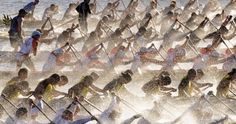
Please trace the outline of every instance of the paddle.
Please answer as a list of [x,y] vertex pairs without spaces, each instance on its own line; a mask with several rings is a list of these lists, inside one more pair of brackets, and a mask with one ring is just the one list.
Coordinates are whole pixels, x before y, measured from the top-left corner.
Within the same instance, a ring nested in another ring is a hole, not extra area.
[[97,123],[102,124],[89,110],[78,100],[76,102],[87,112],[90,116],[94,117],[97,122]]
[[[33,101],[31,102],[34,106],[35,107],[50,121],[50,123],[54,123],[53,122],[46,114],[47,113],[44,113]],[[43,100],[42,100],[43,102],[45,101]]]
[[13,122],[14,120],[14,119],[10,114],[3,106],[4,105],[0,104],[0,108],[4,110],[4,111],[9,117]]

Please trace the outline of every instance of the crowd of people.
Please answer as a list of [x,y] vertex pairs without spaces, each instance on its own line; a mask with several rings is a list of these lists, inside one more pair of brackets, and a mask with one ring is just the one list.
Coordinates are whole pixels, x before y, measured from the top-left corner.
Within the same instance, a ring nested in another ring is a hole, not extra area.
[[[78,24],[74,24],[60,33],[58,37],[48,38],[49,34],[54,32],[54,28],[51,20],[53,16],[59,13],[59,6],[52,4],[45,10],[41,20],[45,21],[41,29],[35,29],[30,37],[24,38],[22,25],[25,20],[35,21],[34,16],[35,9],[40,2],[39,0],[35,0],[19,10],[19,14],[11,20],[9,35],[10,43],[16,54],[16,63],[18,75],[7,82],[1,93],[0,105],[1,109],[0,116],[5,112],[9,115],[4,123],[11,124],[38,124],[38,119],[43,115],[50,123],[57,124],[83,124],[91,121],[102,124],[130,124],[134,122],[141,124],[146,124],[157,123],[161,116],[159,109],[166,99],[199,99],[187,110],[192,112],[198,123],[235,123],[235,119],[229,118],[230,114],[217,120],[213,116],[216,110],[206,112],[201,105],[204,100],[210,104],[210,98],[215,98],[219,101],[213,104],[224,103],[222,100],[233,100],[235,104],[236,90],[235,82],[236,76],[236,45],[234,41],[236,29],[236,20],[234,12],[236,7],[236,0],[231,0],[224,8],[218,0],[209,0],[205,6],[201,5],[197,0],[189,0],[183,8],[179,8],[176,0],[171,0],[170,5],[164,8],[161,7],[158,0],[150,0],[150,4],[143,9],[139,9],[139,5],[142,4],[142,0],[131,0],[126,7],[124,0],[119,0],[112,2],[108,2],[102,11],[97,12],[98,1],[85,0],[77,3],[70,3],[68,8],[65,13],[62,20],[78,18]],[[50,52],[40,72],[44,74],[43,79],[36,86],[33,91],[28,81],[30,72],[38,72],[35,66],[31,54],[36,57],[40,52],[38,49],[41,43],[48,43],[49,46],[54,40],[56,43],[56,49]],[[152,79],[145,83],[143,82],[140,88],[146,96],[139,97],[132,93],[126,86],[131,83],[134,85],[141,85],[133,83],[134,75],[139,75],[144,79],[146,74],[142,74],[143,67],[151,64],[160,65],[161,69],[156,69],[155,74]],[[127,99],[137,100],[141,101],[146,100],[151,102],[154,101],[154,107],[144,112],[134,114],[131,118],[121,119],[121,103],[131,106]],[[75,73],[89,73],[94,68],[103,70],[103,73],[93,72],[85,76],[76,84],[74,79],[70,79],[64,74],[60,75],[62,69],[67,66],[71,67]],[[121,65],[129,65],[129,69],[123,70],[119,75],[109,82],[102,88],[95,85],[96,80],[103,78],[113,73],[117,73],[116,68]],[[93,31],[90,32],[90,23],[88,19],[93,15],[99,16],[100,19]],[[95,106],[103,103],[102,95],[109,100],[109,106],[102,111]],[[14,116],[10,114],[3,103],[11,104],[16,109]],[[202,79],[210,74],[210,79],[216,78],[218,83],[203,83]],[[71,82],[75,84],[64,93],[56,88],[63,87]],[[100,111],[102,113],[98,115],[92,114],[88,108],[85,103]],[[52,120],[45,111],[47,107],[57,115]],[[186,71],[179,63],[193,63],[190,68]],[[168,123],[179,123],[185,112],[175,120],[168,120]],[[81,119],[82,107],[90,116]],[[83,42],[82,50],[78,49],[73,45]],[[66,102],[55,110],[54,103]],[[75,30],[79,30],[81,37],[74,37]],[[236,114],[230,106],[224,104],[234,115]],[[50,23],[51,27],[47,30],[45,30],[46,23]],[[202,42],[209,45],[200,48],[199,45]],[[207,94],[203,93],[209,89],[217,91],[215,93],[211,91]],[[156,95],[164,100],[156,101]],[[216,68],[215,65],[221,64],[223,68]],[[123,6],[124,10],[119,10],[119,6]],[[178,82],[177,88],[172,84]],[[230,42],[234,47],[229,47]],[[24,69],[23,64],[28,67]],[[179,70],[184,72],[179,74]],[[224,115],[228,112],[222,112]]]

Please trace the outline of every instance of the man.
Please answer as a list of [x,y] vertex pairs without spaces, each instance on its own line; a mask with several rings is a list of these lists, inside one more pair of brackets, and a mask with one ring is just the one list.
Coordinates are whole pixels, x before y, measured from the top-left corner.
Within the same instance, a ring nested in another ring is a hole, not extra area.
[[26,39],[22,46],[21,47],[20,51],[19,52],[18,51],[16,55],[17,65],[17,70],[21,67],[24,62],[28,68],[29,67],[32,71],[35,71],[35,67],[32,61],[31,60],[30,55],[32,52],[35,57],[37,54],[37,50],[39,39],[40,41],[41,33],[38,31],[34,31],[31,36],[30,38]]
[[155,45],[153,43],[149,48],[143,47],[141,47],[139,51],[135,53],[137,54],[134,55],[134,60],[130,61],[132,62],[131,69],[134,72],[136,72],[139,68],[140,67],[144,64],[147,63],[151,63],[158,64],[163,62],[160,61],[153,58],[157,55],[158,51],[152,47]]
[[223,23],[219,29],[219,30],[216,31],[207,35],[204,39],[212,39],[212,47],[217,48],[222,42],[226,42],[223,40],[229,40],[233,39],[236,35],[235,36],[236,30],[236,25],[232,22],[231,21],[231,25],[233,29],[232,29],[233,31],[228,30],[226,27],[229,23],[231,20],[232,16],[227,16]]
[[131,82],[132,81],[132,77],[133,73],[131,70],[126,70],[126,71],[121,73],[121,74],[118,78],[114,79],[110,82],[103,88],[103,92],[108,92],[106,91],[113,92],[118,95],[122,94],[129,95],[126,93],[129,93],[127,89],[126,90],[125,85]]
[[34,15],[34,11],[36,6],[39,2],[39,0],[34,0],[34,2],[31,2],[26,5],[26,7],[25,5],[23,9],[28,13],[27,18],[29,20],[35,20],[33,16]]
[[57,39],[57,36],[51,37],[52,38],[47,38],[50,36],[50,32],[54,30],[53,26],[54,25],[50,24],[50,28],[49,29],[45,29],[46,24],[50,21],[50,18],[48,17],[43,24],[40,29],[38,29],[36,30],[42,33],[40,40],[41,38],[40,42],[41,41],[40,43],[51,44],[53,40]]
[[171,92],[176,92],[177,90],[175,88],[165,87],[171,84],[171,79],[169,75],[168,73],[168,75],[164,75],[164,72],[160,72],[162,73],[157,77],[154,77],[152,80],[147,83],[143,85],[142,89],[145,94],[146,92],[146,95],[147,97],[151,95],[162,95],[167,96],[171,95]]
[[181,81],[181,82],[178,87],[178,96],[181,97],[191,97],[194,89],[195,88],[193,83],[192,83],[195,79],[197,74],[195,70],[194,69],[190,69],[187,74],[188,75],[184,77]]
[[7,85],[2,91],[2,96],[13,102],[18,103],[19,97],[20,95],[25,96],[27,96],[31,94],[29,86],[29,83],[26,81],[22,81],[16,84]]
[[109,107],[106,110],[102,112],[99,118],[99,120],[100,120],[102,124],[130,124],[135,120],[143,116],[139,115],[141,114],[137,114],[133,116],[132,117],[125,120],[120,121],[121,114],[122,114],[120,109],[121,109],[119,105],[121,100],[120,99],[120,98],[116,96],[112,96],[112,100],[110,104],[109,103]]
[[28,70],[25,68],[21,68],[18,72],[18,76],[14,77],[9,81],[5,84],[7,85],[16,84],[22,81],[25,81],[28,77]]
[[22,107],[20,108],[18,108],[15,114],[15,119],[13,123],[14,124],[28,124],[27,118],[28,112],[28,110],[26,108]]
[[129,44],[125,47],[123,44],[122,46],[123,42],[121,42],[121,43],[116,46],[116,47],[112,49],[110,53],[111,55],[111,60],[110,64],[111,63],[114,65],[119,65],[123,63],[126,57],[126,54],[130,47],[131,43],[127,43]]
[[48,18],[52,19],[54,15],[58,14],[58,6],[54,4],[51,4],[50,7],[46,8],[43,15],[42,20],[46,20]]
[[217,87],[217,94],[215,94],[219,97],[224,98],[230,98],[229,93],[229,92],[232,90],[230,89],[235,87],[233,83],[233,82],[236,78],[236,70],[235,68],[230,71],[232,72],[230,72],[222,79]]
[[68,63],[70,58],[69,59],[70,55],[69,53],[68,55],[69,49],[70,51],[69,43],[66,43],[65,45],[60,48],[58,48],[50,53],[50,54],[47,60],[43,66],[43,67],[42,71],[45,72],[51,72],[58,71],[59,68],[56,67],[62,67]]
[[88,68],[93,67],[103,68],[102,69],[105,67],[105,64],[99,60],[99,53],[101,53],[101,52],[104,48],[103,44],[101,44],[103,43],[99,44],[87,52],[86,52],[84,60],[83,58],[82,61],[83,68],[87,68],[88,66]]
[[75,30],[76,29],[77,29],[79,25],[77,24],[78,25],[71,24],[73,25],[69,28],[68,28],[61,33],[58,37],[57,40],[56,47],[59,47],[64,46],[68,41],[69,43],[74,41],[74,37],[73,39],[72,34]]
[[184,77],[181,81],[181,82],[178,87],[179,93],[178,91],[178,96],[181,97],[190,97],[194,95],[196,96],[197,95],[202,94],[202,92],[200,88],[207,87],[205,86],[210,87],[211,87],[214,85],[210,83],[198,83],[197,80],[198,80],[203,76],[202,72],[199,71],[201,70],[197,70],[197,71],[193,69],[190,69],[188,72],[187,76]]
[[87,24],[87,18],[89,14],[91,14],[90,8],[89,5],[90,0],[84,0],[84,2],[82,2],[82,3],[78,5],[76,9],[79,14],[79,24],[81,28],[81,30],[85,33],[87,33],[88,30],[87,27],[88,29]]
[[91,74],[84,77],[83,78],[81,81],[69,89],[68,92],[69,97],[73,97],[75,96],[79,98],[82,97],[86,98],[88,94],[89,93],[93,94],[93,95],[98,93],[96,92],[102,92],[102,90],[94,85],[93,82],[94,82],[100,77],[95,73],[94,72],[92,73]]
[[19,11],[18,15],[11,20],[11,24],[10,29],[8,33],[9,33],[9,39],[11,44],[11,48],[12,47],[14,48],[14,52],[15,52],[19,49],[17,48],[20,47],[22,45],[23,41],[23,29],[22,31],[23,18],[26,16],[27,12],[23,9],[19,10]]
[[63,19],[61,20],[66,20],[77,17],[76,6],[76,4],[74,3],[70,3],[69,6],[64,14]]
[[74,120],[73,117],[74,117],[73,113],[69,110],[64,110],[62,114],[56,117],[53,122],[56,124],[85,124],[91,121],[96,120],[96,116],[95,118],[94,116],[83,119]]
[[34,96],[37,98],[42,97],[45,101],[49,102],[55,98],[56,97],[60,95],[65,95],[67,94],[56,90],[57,85],[58,86],[61,87],[67,84],[69,80],[68,80],[67,76],[62,75],[62,76],[57,75],[59,74],[54,74],[52,75],[48,78],[40,82],[36,88],[34,92]]

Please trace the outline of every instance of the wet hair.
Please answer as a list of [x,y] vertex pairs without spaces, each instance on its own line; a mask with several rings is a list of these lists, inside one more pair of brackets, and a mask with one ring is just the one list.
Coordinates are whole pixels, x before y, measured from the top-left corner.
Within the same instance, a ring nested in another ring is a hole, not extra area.
[[21,118],[27,114],[28,112],[26,108],[24,107],[20,107],[22,108],[18,108],[15,114],[15,115],[17,118]]
[[175,14],[171,11],[170,10],[167,14],[167,15],[172,16]]
[[23,9],[20,9],[19,12],[19,14],[25,14],[26,16],[27,12]]
[[187,75],[189,76],[190,75],[195,75],[196,77],[197,72],[196,74],[196,70],[192,69],[189,70]]
[[93,79],[94,80],[98,79],[99,77],[100,76],[96,73],[94,72],[93,71],[90,75]]
[[62,117],[63,119],[67,120],[71,120],[73,117],[73,113],[71,111],[67,110],[65,110],[64,112],[63,110]]
[[129,69],[124,72],[126,74],[134,75],[133,74],[132,70]]
[[130,74],[128,73],[122,73],[122,77],[125,77],[123,78],[127,81],[123,83],[127,83],[133,80],[132,79],[132,78]]
[[196,17],[197,15],[194,11],[191,15],[191,16]]
[[50,7],[56,7],[56,5],[55,4],[51,4]]
[[232,71],[227,74],[230,76],[231,76],[235,74],[236,72],[236,68],[234,68],[231,70]]
[[139,32],[146,32],[147,31],[145,27],[143,27],[143,26],[139,28]]
[[69,82],[68,77],[64,75],[61,75],[60,77],[61,81],[68,82]]
[[28,73],[28,70],[25,68],[21,68],[18,72],[18,76],[21,76],[19,75],[24,74]]
[[165,76],[161,78],[163,85],[170,85],[171,83],[171,78],[169,76]]
[[197,69],[197,75],[202,75],[203,77],[204,73],[202,69],[201,69]]
[[59,75],[55,73],[56,74],[52,74],[49,78],[53,80],[54,81],[50,83],[54,84],[57,84],[60,80],[60,76]]
[[103,16],[102,20],[106,22],[108,21],[108,17],[107,16]]

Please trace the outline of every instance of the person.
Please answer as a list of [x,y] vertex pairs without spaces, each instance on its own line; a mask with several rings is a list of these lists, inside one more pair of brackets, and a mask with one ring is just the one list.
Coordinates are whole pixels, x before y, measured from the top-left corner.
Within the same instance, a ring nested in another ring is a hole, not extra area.
[[[45,98],[42,96],[49,96],[49,93],[51,93],[54,91],[54,87],[59,84],[60,80],[60,76],[57,74],[55,73],[53,74],[49,77],[39,82],[39,83],[36,87],[33,93],[33,94],[36,99],[40,99],[42,98],[50,100],[50,98]],[[50,94],[52,95],[54,94]]]
[[212,42],[212,47],[217,48],[222,42],[226,42],[223,40],[229,40],[233,39],[236,35],[235,36],[236,29],[236,25],[232,22],[230,23],[232,28],[231,28],[233,31],[228,30],[226,27],[228,25],[232,18],[232,16],[227,16],[223,23],[220,27],[219,30],[216,31],[207,35],[204,39],[213,39]]
[[169,12],[173,12],[174,13],[177,8],[177,5],[175,0],[171,0],[171,1],[170,5],[164,8],[164,11],[163,9],[161,13],[163,14],[161,15],[166,15],[167,13],[167,16]]
[[176,92],[177,90],[175,88],[165,87],[171,84],[171,79],[169,74],[164,71],[165,72],[161,72],[159,76],[157,78],[156,76],[150,81],[142,86],[142,89],[145,94],[146,92],[146,95],[147,97],[151,95],[163,95],[170,96],[171,94],[171,92]]
[[70,43],[74,41],[74,37],[73,39],[72,34],[75,30],[76,29],[77,29],[79,25],[77,24],[78,25],[72,24],[73,25],[69,28],[68,28],[65,30],[58,36],[56,44],[56,47],[59,47],[64,46],[68,41]]
[[27,108],[21,107],[22,108],[18,108],[15,114],[15,119],[13,123],[14,124],[28,124],[27,117],[28,112]]
[[73,97],[75,96],[79,98],[82,97],[86,98],[89,92],[90,93],[94,95],[98,93],[96,92],[102,92],[102,90],[94,85],[93,82],[95,82],[99,77],[99,75],[94,72],[91,73],[91,74],[84,77],[83,77],[81,81],[73,86],[68,90],[68,95],[69,97]]
[[96,120],[96,117],[92,116],[93,117],[88,117],[84,119],[82,119],[74,120],[73,117],[74,117],[73,112],[69,111],[71,110],[65,109],[67,110],[64,110],[62,114],[57,116],[53,121],[53,123],[58,124],[85,124],[91,121]]
[[208,45],[207,47],[201,49],[200,51],[201,55],[199,55],[193,59],[194,61],[193,67],[196,71],[198,69],[202,69],[207,70],[208,67],[209,69],[209,66],[214,64],[219,59],[220,55],[213,47],[212,45]]
[[233,82],[236,78],[236,68],[234,68],[231,70],[232,71],[228,73],[220,82],[217,87],[217,91],[216,96],[222,98],[230,98],[229,93],[231,91],[231,87],[234,87]]
[[56,68],[60,66],[61,67],[62,67],[68,63],[70,59],[70,54],[68,54],[69,50],[70,50],[69,43],[66,43],[65,45],[60,48],[58,48],[50,53],[50,54],[47,60],[43,66],[42,72],[53,72],[59,69],[61,68]]
[[187,74],[188,75],[184,77],[181,81],[181,82],[178,87],[178,96],[181,97],[191,97],[193,92],[194,88],[196,88],[192,82],[195,80],[197,74],[195,70],[194,69],[190,69]]
[[[185,58],[186,54],[186,47],[185,49],[188,40],[186,40],[186,42],[184,44],[180,45],[176,45],[175,48],[170,48],[167,52],[167,56],[166,58],[162,64],[163,65],[162,69],[167,70],[173,70],[174,66],[177,65],[180,69],[182,68],[178,65],[178,61],[179,62]],[[164,49],[166,48],[161,48]]]
[[135,71],[137,70],[144,64],[149,62],[150,63],[154,63],[158,64],[163,62],[160,61],[155,59],[153,59],[157,54],[155,53],[159,52],[153,48],[154,44],[151,45],[151,46],[147,48],[145,47],[141,47],[139,51],[135,53],[134,58],[135,59],[130,62],[132,62],[131,69],[133,72],[137,72]]
[[36,5],[39,3],[39,0],[34,0],[34,1],[29,3],[22,8],[28,13],[26,17],[28,20],[35,20],[35,18],[33,17]]
[[90,8],[89,5],[90,0],[84,0],[84,2],[80,3],[77,7],[76,9],[79,14],[79,24],[81,28],[81,30],[85,33],[87,33],[88,29],[87,29],[88,27],[87,22],[87,18],[89,14],[91,14]]
[[103,90],[101,91],[106,92],[112,92],[118,95],[122,94],[129,95],[126,93],[129,93],[127,89],[126,90],[125,85],[131,82],[132,81],[132,77],[133,73],[131,70],[126,70],[124,73],[123,71],[119,77],[114,79],[104,86]]
[[21,67],[24,62],[28,68],[29,67],[32,71],[35,71],[35,68],[33,62],[31,60],[30,55],[32,52],[35,57],[37,54],[37,50],[39,39],[40,41],[41,33],[38,31],[34,31],[31,36],[30,38],[26,39],[22,46],[21,47],[20,51],[19,52],[18,51],[16,55],[17,65],[17,70]]
[[120,102],[121,102],[120,98],[114,95],[112,97],[111,103],[110,103],[108,108],[103,111],[99,117],[99,121],[100,120],[102,124],[116,124],[120,122],[120,124],[130,124],[135,120],[143,116],[139,115],[141,114],[137,114],[133,116],[132,117],[122,121],[119,120],[122,113],[121,114]]
[[68,20],[68,19],[77,17],[76,6],[76,4],[74,3],[70,3],[69,6],[64,14],[62,21],[63,20]]
[[231,49],[233,53],[232,54],[228,48],[226,52],[226,57],[222,60],[219,60],[220,64],[223,60],[223,63],[222,69],[227,72],[230,72],[235,66],[236,68],[236,46],[235,46]]
[[46,20],[48,18],[52,19],[54,15],[58,14],[58,6],[54,4],[51,4],[50,7],[46,8],[43,15],[42,20]]
[[123,63],[126,58],[126,53],[129,49],[131,44],[130,41],[126,47],[123,45],[122,46],[123,42],[122,42],[119,44],[111,50],[110,55],[111,53],[111,63],[114,65],[118,65],[122,63]]
[[19,95],[26,96],[30,95],[32,92],[30,91],[29,84],[27,81],[22,81],[16,84],[11,84],[6,86],[2,91],[1,95],[9,100],[17,103],[19,100]]
[[52,24],[50,22],[50,28],[49,29],[45,29],[46,24],[50,21],[50,18],[48,17],[43,24],[40,29],[38,29],[36,30],[42,33],[40,43],[51,44],[53,40],[57,39],[57,36],[51,37],[53,38],[47,38],[50,36],[50,32],[54,30],[54,28]]
[[28,99],[27,102],[28,100],[29,107],[28,112],[29,110],[29,124],[42,124],[37,121],[37,117],[39,116],[40,110],[43,110],[44,106],[44,104],[42,100],[43,99],[35,99],[37,100]]
[[26,16],[27,12],[23,9],[21,9],[16,17],[14,17],[11,21],[10,29],[8,33],[9,33],[9,38],[11,46],[12,47],[14,48],[14,52],[16,52],[23,42],[23,32],[22,28],[23,22],[23,18]]
[[104,48],[104,46],[102,42],[101,44],[99,44],[90,50],[86,52],[85,56],[86,57],[82,59],[82,62],[83,68],[87,68],[88,66],[88,68],[93,67],[104,68],[105,64],[103,62],[99,61],[99,56],[98,56]]
[[28,77],[28,69],[24,68],[22,68],[18,71],[18,75],[14,77],[5,84],[7,85],[16,84],[22,81],[25,81]]

